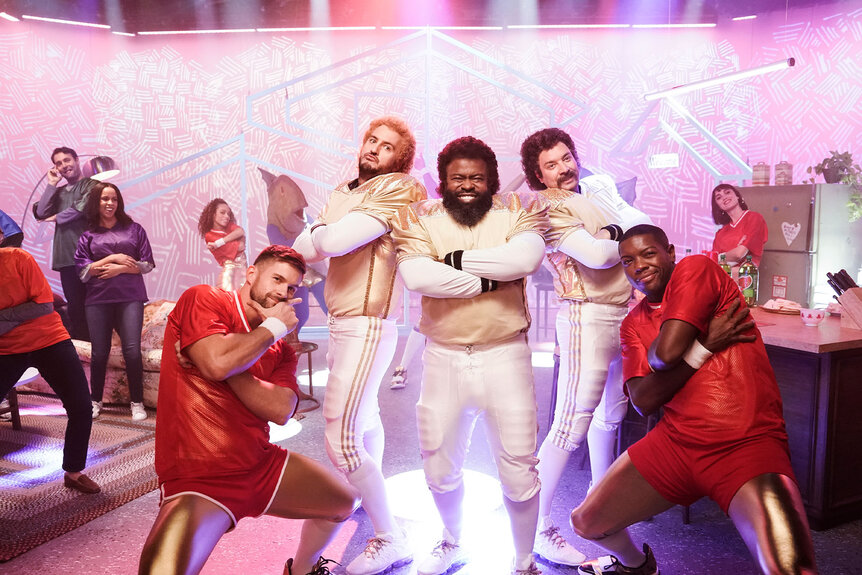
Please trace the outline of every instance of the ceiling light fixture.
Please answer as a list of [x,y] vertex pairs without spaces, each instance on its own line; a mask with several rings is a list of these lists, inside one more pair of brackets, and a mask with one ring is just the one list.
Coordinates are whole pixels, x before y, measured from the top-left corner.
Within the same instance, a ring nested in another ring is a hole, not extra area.
[[503,30],[502,26],[381,26],[381,30],[480,30]]
[[736,17],[732,18],[732,21],[739,21],[756,19],[758,17],[755,15],[747,15],[749,16],[744,16]]
[[5,12],[0,12],[0,18],[13,22],[17,22],[21,20]]
[[762,66],[727,74],[704,80],[690,83],[665,90],[649,93],[644,95],[644,100],[649,101],[655,100],[671,96],[675,96],[710,87],[779,70],[795,66],[795,59],[791,57],[783,60]]
[[137,34],[132,33],[116,31],[112,31],[112,35],[113,34],[121,36],[133,37]]
[[96,28],[103,29],[111,29],[110,25],[83,22],[35,16],[27,15],[22,15],[22,19],[41,21],[45,22],[62,24]]

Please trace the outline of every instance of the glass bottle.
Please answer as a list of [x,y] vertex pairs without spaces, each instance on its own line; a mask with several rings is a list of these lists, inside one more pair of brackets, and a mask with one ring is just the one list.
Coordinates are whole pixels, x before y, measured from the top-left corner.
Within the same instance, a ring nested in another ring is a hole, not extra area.
[[758,269],[752,261],[752,256],[748,253],[744,262],[739,268],[737,281],[746,303],[750,307],[755,306],[758,298]]
[[725,254],[721,254],[720,256],[720,260],[719,264],[722,269],[730,276],[732,277],[732,271],[731,266],[727,263]]

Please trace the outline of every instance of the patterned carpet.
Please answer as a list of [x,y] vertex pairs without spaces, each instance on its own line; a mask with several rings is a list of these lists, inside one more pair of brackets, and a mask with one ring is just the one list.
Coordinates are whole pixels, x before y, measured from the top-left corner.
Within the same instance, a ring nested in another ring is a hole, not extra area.
[[5,561],[49,540],[59,536],[158,487],[153,464],[155,428],[154,412],[143,422],[132,422],[128,407],[105,407],[99,419],[94,422],[89,445],[86,473],[102,487],[102,493],[86,496],[63,486],[62,449],[66,418],[59,399],[51,397],[18,393],[21,410],[22,430],[14,431],[8,422],[0,423],[0,561]]

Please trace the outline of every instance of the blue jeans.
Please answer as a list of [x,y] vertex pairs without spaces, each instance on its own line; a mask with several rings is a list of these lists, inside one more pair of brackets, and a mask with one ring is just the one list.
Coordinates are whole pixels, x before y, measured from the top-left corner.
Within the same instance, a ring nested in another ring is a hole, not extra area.
[[141,335],[143,320],[143,301],[102,304],[93,304],[85,306],[91,340],[92,350],[90,377],[91,394],[93,401],[102,401],[108,358],[110,353],[112,332],[116,328],[122,343],[122,353],[125,362],[131,401],[138,403],[143,402],[143,368],[141,350]]
[[87,384],[86,377],[76,351],[69,338],[58,343],[30,352],[0,356],[0,399],[4,398],[27,368],[31,366],[35,367],[61,400],[68,417],[63,450],[63,470],[71,472],[79,472],[85,468],[92,421],[92,414],[90,402],[87,396]]

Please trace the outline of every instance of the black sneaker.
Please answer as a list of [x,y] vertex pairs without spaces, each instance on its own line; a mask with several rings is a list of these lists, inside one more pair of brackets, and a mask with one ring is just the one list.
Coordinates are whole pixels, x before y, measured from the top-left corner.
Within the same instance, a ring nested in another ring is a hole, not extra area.
[[[311,570],[307,575],[331,575],[331,569],[326,565],[339,565],[341,564],[333,560],[326,559],[321,556]],[[293,558],[289,558],[286,564],[289,575],[301,575],[292,573]]]
[[660,572],[657,567],[655,558],[649,546],[645,543],[642,550],[646,556],[645,561],[639,567],[629,567],[625,566],[613,555],[601,557],[597,559],[581,564],[578,569],[578,574],[583,575],[622,574],[629,575],[659,575]]

